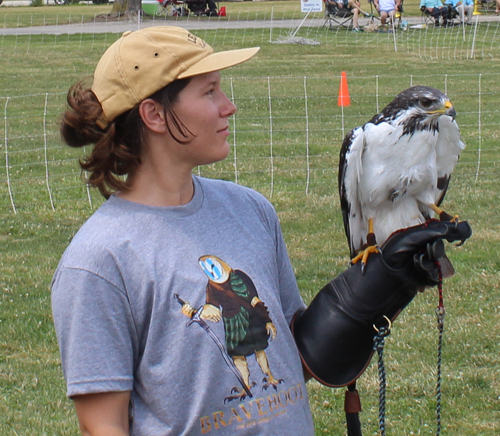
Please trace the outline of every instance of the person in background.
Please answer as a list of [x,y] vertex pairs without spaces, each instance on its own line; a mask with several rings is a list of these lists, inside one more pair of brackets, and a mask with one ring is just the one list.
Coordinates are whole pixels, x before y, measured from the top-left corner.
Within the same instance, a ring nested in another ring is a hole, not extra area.
[[401,4],[401,0],[374,0],[375,6],[380,15],[380,20],[382,29],[386,30],[387,19],[389,18],[393,24],[396,13],[399,9]]
[[366,17],[370,17],[370,14],[366,12],[362,9],[359,0],[343,0],[339,1],[333,0],[326,0],[325,2],[327,10],[333,5],[335,5],[340,9],[345,9],[353,14],[353,32],[362,32],[362,30],[359,26],[358,22],[360,14]]
[[438,27],[440,26],[440,18],[442,18],[442,25],[447,27],[448,23],[448,19],[449,15],[448,12],[448,8],[443,6],[441,0],[420,0],[420,9],[424,14],[432,16],[435,22],[435,26]]
[[[460,17],[461,24],[465,24],[470,25],[472,24],[472,20],[474,9],[474,0],[446,0],[445,5],[452,9],[451,13],[450,10],[448,14],[451,17],[453,13],[454,8]],[[467,16],[467,20],[465,20],[465,16]]]

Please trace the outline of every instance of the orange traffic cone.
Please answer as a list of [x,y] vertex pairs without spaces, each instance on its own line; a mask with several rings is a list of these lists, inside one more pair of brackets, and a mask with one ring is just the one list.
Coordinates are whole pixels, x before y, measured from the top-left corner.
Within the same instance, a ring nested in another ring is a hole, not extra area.
[[341,79],[339,91],[338,102],[338,106],[350,106],[350,99],[347,81],[346,74],[347,73],[343,72],[341,74]]

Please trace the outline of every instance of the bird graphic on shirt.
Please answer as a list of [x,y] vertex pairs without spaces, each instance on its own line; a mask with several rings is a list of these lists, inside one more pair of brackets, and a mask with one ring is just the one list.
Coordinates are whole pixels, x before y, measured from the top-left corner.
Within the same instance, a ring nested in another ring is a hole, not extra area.
[[392,233],[398,230],[426,222],[438,214],[441,220],[458,220],[457,216],[453,217],[440,208],[449,185],[451,175],[465,145],[461,140],[459,128],[455,120],[456,112],[448,97],[437,89],[425,86],[414,86],[402,92],[378,114],[365,124],[350,131],[346,136],[341,147],[338,178],[340,199],[345,231],[348,241],[352,263],[361,262],[363,271],[370,253],[376,252]]
[[259,366],[264,375],[263,387],[264,391],[270,387],[275,388],[284,380],[275,378],[271,371],[265,350],[269,344],[269,340],[273,340],[277,334],[277,330],[270,317],[267,307],[260,299],[255,285],[249,276],[242,271],[233,269],[225,262],[215,255],[206,255],[199,258],[199,264],[209,279],[206,288],[206,302],[201,316],[209,321],[216,322],[223,320],[227,352],[234,362],[243,379],[247,389],[233,388],[230,396],[226,397],[225,402],[235,400],[243,400],[247,395],[247,391],[256,385],[250,382],[250,373],[247,358],[254,355]]

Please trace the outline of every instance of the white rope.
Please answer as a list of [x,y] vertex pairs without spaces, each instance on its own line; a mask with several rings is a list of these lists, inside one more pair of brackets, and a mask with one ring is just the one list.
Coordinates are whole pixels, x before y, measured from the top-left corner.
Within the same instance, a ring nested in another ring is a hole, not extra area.
[[392,17],[391,24],[393,37],[394,47],[394,51],[396,52],[398,51],[397,46],[396,34],[395,27],[395,14],[394,12]]
[[273,196],[274,182],[274,168],[273,145],[273,124],[272,105],[271,90],[270,77],[267,78],[268,84],[268,97],[269,119],[269,131],[270,153],[270,161],[271,183],[271,190],[270,195]]
[[9,164],[8,141],[7,117],[7,109],[10,98],[11,97],[7,97],[4,109],[4,131],[5,139],[4,137],[5,147],[5,161],[6,173],[7,183],[10,200],[11,205],[14,213],[18,213],[14,202],[13,193],[11,188],[10,171]]
[[[91,208],[92,208],[93,203],[92,202],[92,198],[91,194],[90,185],[89,183],[85,183],[87,198],[88,201]],[[84,172],[85,176],[86,181],[88,178],[88,172],[86,171]],[[84,152],[86,155],[86,147],[84,147]]]
[[476,22],[474,28],[473,39],[471,49],[471,54],[470,58],[473,59],[474,57],[475,46],[477,33],[478,23],[478,15],[476,15]]
[[44,149],[45,173],[45,181],[49,197],[52,210],[55,211],[55,209],[52,192],[49,181],[49,171],[48,158],[47,135],[47,128],[46,123],[47,113],[48,97],[49,93],[46,93],[45,96],[44,108],[43,121],[43,127]]
[[272,6],[271,11],[271,18],[269,32],[269,42],[272,42],[273,27],[274,13],[274,6]]
[[481,79],[483,75],[479,74],[478,81],[478,150],[476,174],[475,179],[475,183],[479,182],[478,181],[481,163],[482,140],[481,121]]
[[306,124],[305,128],[306,132],[306,170],[307,174],[306,181],[306,196],[309,192],[310,174],[309,149],[309,124],[308,105],[307,82],[307,78],[308,77],[304,76],[304,85],[305,107],[305,118]]
[[295,37],[295,36],[300,29],[307,18],[309,16],[310,10],[306,13],[306,15],[305,16],[296,29],[295,32],[293,32],[291,36],[292,38]]
[[[236,127],[236,114],[232,114],[233,130],[233,161],[234,171],[235,183],[238,183],[238,165],[237,156]],[[234,104],[235,99],[234,90],[233,78],[231,76],[230,81],[231,96],[231,100]]]

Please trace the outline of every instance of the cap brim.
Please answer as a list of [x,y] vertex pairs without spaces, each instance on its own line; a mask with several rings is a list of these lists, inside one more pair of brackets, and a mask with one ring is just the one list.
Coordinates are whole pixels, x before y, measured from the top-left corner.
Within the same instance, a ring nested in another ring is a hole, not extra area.
[[248,48],[212,53],[177,76],[178,79],[181,79],[224,69],[240,64],[255,56],[260,49],[260,47]]

